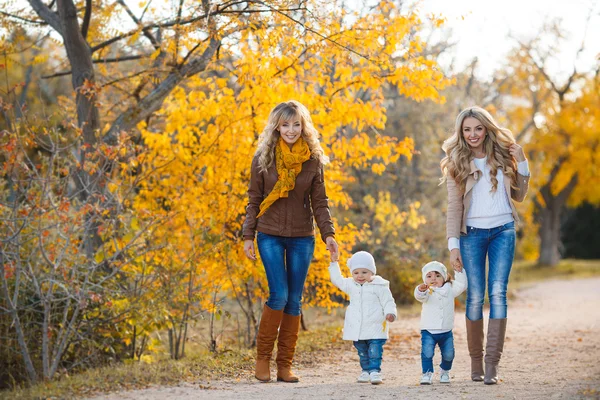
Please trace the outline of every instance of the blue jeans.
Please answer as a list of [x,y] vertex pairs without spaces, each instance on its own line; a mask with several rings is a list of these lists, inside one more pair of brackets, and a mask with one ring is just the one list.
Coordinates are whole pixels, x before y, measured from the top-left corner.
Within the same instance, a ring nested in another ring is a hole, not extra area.
[[422,373],[433,372],[433,359],[435,347],[437,344],[440,348],[442,361],[440,365],[441,369],[448,371],[451,369],[453,361],[455,355],[453,337],[452,331],[438,334],[433,334],[426,330],[421,330],[421,349]]
[[358,351],[358,353],[362,370],[370,373],[374,371],[381,372],[381,366],[383,350],[383,347],[386,342],[386,339],[371,339],[367,340],[353,341],[355,347]]
[[315,236],[299,237],[285,237],[269,235],[258,231],[257,238],[258,249],[264,266],[269,286],[269,297],[266,304],[273,310],[284,310],[284,313],[296,316],[301,315],[301,303],[304,286],[310,264],[313,257],[315,242]]
[[516,235],[513,221],[504,225],[489,229],[483,229],[471,227],[467,227],[467,235],[461,234],[460,241],[460,250],[463,263],[467,276],[468,281],[466,315],[469,320],[474,321],[483,319],[483,307],[486,283],[486,254],[488,259],[488,294],[490,306],[490,319],[503,319],[507,317],[507,302],[506,295],[508,282],[514,256]]

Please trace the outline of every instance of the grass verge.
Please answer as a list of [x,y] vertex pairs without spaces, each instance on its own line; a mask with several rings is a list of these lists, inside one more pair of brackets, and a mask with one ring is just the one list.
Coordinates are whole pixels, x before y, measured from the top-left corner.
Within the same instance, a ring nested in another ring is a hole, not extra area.
[[533,261],[518,261],[514,263],[510,278],[510,286],[519,287],[539,281],[558,279],[576,279],[600,276],[600,260],[590,260],[564,259],[559,262],[559,264],[553,267],[543,267],[539,266]]
[[[139,389],[157,385],[167,386],[185,382],[202,385],[209,385],[211,380],[233,379],[238,380],[253,380],[255,357],[255,350],[231,350],[227,349],[215,354],[208,353],[190,355],[181,360],[163,360],[149,364],[137,362],[125,364],[120,363],[105,367],[92,369],[70,376],[65,376],[53,381],[7,391],[0,391],[0,399],[67,399],[89,397],[103,393]],[[325,326],[300,333],[295,363],[305,366],[312,366],[334,357],[337,349],[341,348],[344,344],[340,337],[341,326]]]

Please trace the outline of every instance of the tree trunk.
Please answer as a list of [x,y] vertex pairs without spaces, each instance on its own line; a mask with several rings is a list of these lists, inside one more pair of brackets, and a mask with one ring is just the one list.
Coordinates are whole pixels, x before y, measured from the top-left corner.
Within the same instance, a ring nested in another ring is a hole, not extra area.
[[188,324],[187,320],[184,325],[183,336],[181,347],[181,358],[185,357],[185,345],[187,338]]
[[560,260],[560,255],[559,251],[561,228],[561,212],[567,200],[577,184],[578,180],[577,174],[573,175],[567,185],[558,194],[553,194],[551,189],[554,178],[555,178],[562,163],[557,163],[551,174],[547,183],[540,189],[540,193],[543,199],[545,204],[543,205],[536,201],[540,223],[540,255],[538,263],[544,266],[556,266]]
[[131,359],[135,359],[136,353],[136,344],[137,330],[137,326],[135,325],[134,324],[132,338],[132,342],[131,347],[132,345],[131,352]]
[[[80,163],[81,167],[78,174],[77,184],[82,202],[86,202],[91,195],[98,193],[101,181],[99,172],[91,174],[83,170],[90,153],[94,152],[100,125],[99,111],[96,105],[97,96],[95,92],[95,76],[92,58],[91,50],[82,34],[77,16],[77,10],[72,0],[57,0],[57,6],[61,24],[64,44],[72,71],[72,85],[76,92],[76,106],[78,122],[78,126],[82,131],[84,144],[80,151]],[[102,243],[97,232],[99,224],[98,218],[91,214],[86,217],[85,250],[88,259],[92,259],[97,249]],[[99,199],[94,199],[95,203]]]
[[560,208],[547,205],[544,209],[540,210],[541,227],[540,228],[540,255],[538,261],[540,265],[549,266],[556,266],[560,260],[559,246],[560,240]]
[[173,338],[173,329],[169,327],[168,331],[169,347],[171,359],[174,359],[175,357],[175,350],[173,346],[174,341]]

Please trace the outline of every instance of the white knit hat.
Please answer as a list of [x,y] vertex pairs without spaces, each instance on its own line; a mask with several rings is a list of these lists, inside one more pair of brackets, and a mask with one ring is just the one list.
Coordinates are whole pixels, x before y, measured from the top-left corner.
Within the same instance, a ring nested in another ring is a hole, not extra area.
[[348,261],[347,264],[352,273],[355,269],[363,268],[368,270],[376,274],[376,268],[375,261],[372,255],[365,251],[361,251],[354,253]]
[[422,268],[422,276],[424,283],[426,280],[426,276],[429,272],[434,271],[439,272],[442,276],[445,282],[447,280],[448,272],[447,274],[447,269],[445,265],[437,261],[432,261],[428,263]]

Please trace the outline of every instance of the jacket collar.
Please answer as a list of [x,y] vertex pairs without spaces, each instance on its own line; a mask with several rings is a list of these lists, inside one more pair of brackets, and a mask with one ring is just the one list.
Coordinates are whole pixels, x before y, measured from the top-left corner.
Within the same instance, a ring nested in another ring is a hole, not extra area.
[[470,161],[470,170],[469,175],[467,178],[466,186],[465,189],[465,193],[468,193],[479,179],[482,173],[477,167],[475,164],[473,157]]
[[445,284],[441,287],[437,287],[433,289],[434,292],[444,297],[447,297],[449,294],[451,286],[446,283],[443,283]]
[[470,175],[476,174],[474,176],[476,180],[478,179],[477,172],[481,173],[481,172],[477,167],[475,163],[473,157],[470,161]]

